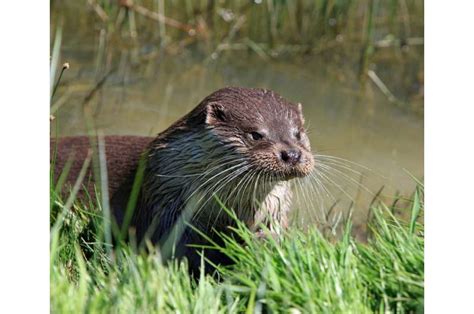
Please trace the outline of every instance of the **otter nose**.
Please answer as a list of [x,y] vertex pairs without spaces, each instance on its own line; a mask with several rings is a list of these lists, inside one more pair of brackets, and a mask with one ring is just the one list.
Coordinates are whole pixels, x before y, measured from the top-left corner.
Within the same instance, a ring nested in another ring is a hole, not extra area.
[[299,162],[299,161],[301,157],[301,152],[298,150],[283,150],[280,152],[280,156],[282,160],[286,163],[293,165],[294,165]]

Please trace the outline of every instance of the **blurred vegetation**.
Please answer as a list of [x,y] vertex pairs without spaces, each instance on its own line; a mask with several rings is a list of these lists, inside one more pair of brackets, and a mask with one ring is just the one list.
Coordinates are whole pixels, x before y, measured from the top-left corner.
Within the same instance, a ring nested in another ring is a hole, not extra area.
[[[403,47],[422,43],[423,27],[423,1],[415,0],[380,1],[374,0],[353,1],[349,0],[298,0],[294,1],[276,0],[247,1],[239,0],[234,1],[146,0],[88,0],[86,9],[82,1],[74,4],[52,0],[53,24],[63,18],[76,19],[67,21],[80,32],[100,29],[125,46],[136,46],[153,45],[157,47],[169,46],[169,52],[177,52],[188,47],[197,47],[207,54],[217,53],[224,50],[242,49],[277,57],[285,53],[319,53],[324,50],[353,44],[360,45],[370,45],[374,48],[393,46]],[[154,47],[147,47],[148,51]]]
[[[419,113],[423,113],[423,27],[424,5],[423,0],[364,0],[360,1],[344,0],[280,0],[230,1],[208,0],[193,1],[189,0],[90,0],[78,2],[51,0],[51,34],[53,39],[58,29],[63,28],[63,49],[74,44],[95,49],[97,73],[103,75],[125,61],[137,66],[150,62],[159,62],[167,56],[188,55],[207,62],[225,57],[240,58],[245,54],[255,54],[263,60],[306,58],[314,56],[335,63],[351,63],[359,76],[360,88],[364,89],[367,81],[371,81],[393,104],[411,108]],[[400,79],[387,85],[394,63],[404,69]],[[409,99],[398,94],[399,89],[409,90]]]

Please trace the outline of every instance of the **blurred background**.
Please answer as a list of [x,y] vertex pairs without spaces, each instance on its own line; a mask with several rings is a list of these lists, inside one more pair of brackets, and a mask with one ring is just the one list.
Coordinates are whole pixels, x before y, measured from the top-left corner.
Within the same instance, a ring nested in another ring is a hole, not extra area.
[[[298,203],[300,210],[295,222],[305,224],[322,218],[334,222],[351,208],[356,232],[365,229],[369,204],[376,195],[395,205],[414,192],[416,183],[412,176],[423,180],[423,168],[424,4],[422,0],[256,0],[252,1],[188,0],[51,0],[51,76],[52,80],[51,119],[51,136],[87,134],[99,129],[106,134],[156,135],[199,103],[206,95],[225,86],[265,87],[274,90],[292,102],[302,102],[314,152],[340,157],[340,163],[323,181],[328,188],[316,193],[311,185],[299,192]],[[62,65],[69,62],[69,69],[64,71]]]

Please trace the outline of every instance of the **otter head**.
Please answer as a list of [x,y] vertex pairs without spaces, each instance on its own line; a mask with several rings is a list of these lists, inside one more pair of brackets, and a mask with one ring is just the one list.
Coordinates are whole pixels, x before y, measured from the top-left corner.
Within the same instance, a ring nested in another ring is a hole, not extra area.
[[301,104],[292,104],[273,91],[262,89],[237,88],[233,87],[219,90],[207,97],[201,104],[205,110],[205,124],[216,136],[222,142],[250,165],[253,169],[273,179],[280,181],[308,175],[314,167],[314,160],[312,155],[309,141],[304,128],[304,121]]

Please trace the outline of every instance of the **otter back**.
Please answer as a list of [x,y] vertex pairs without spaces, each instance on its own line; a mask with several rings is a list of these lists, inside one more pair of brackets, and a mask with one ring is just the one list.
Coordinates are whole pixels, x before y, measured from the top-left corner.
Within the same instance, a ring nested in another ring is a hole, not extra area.
[[[106,136],[104,137],[109,187],[109,195],[113,195],[120,186],[126,181],[129,176],[135,172],[139,160],[142,153],[153,139],[152,137],[129,136]],[[53,138],[50,141],[50,152],[51,160],[54,165],[54,182],[57,181],[69,159],[72,159],[72,164],[65,182],[65,191],[76,182],[77,178],[87,156],[89,150],[97,151],[97,145],[91,142],[90,138],[86,136],[75,136],[71,137]],[[99,185],[94,174],[93,163],[90,164],[83,182],[87,189],[87,191],[93,198],[95,195],[94,184]],[[79,195],[80,198],[84,197],[85,192],[82,186]]]

